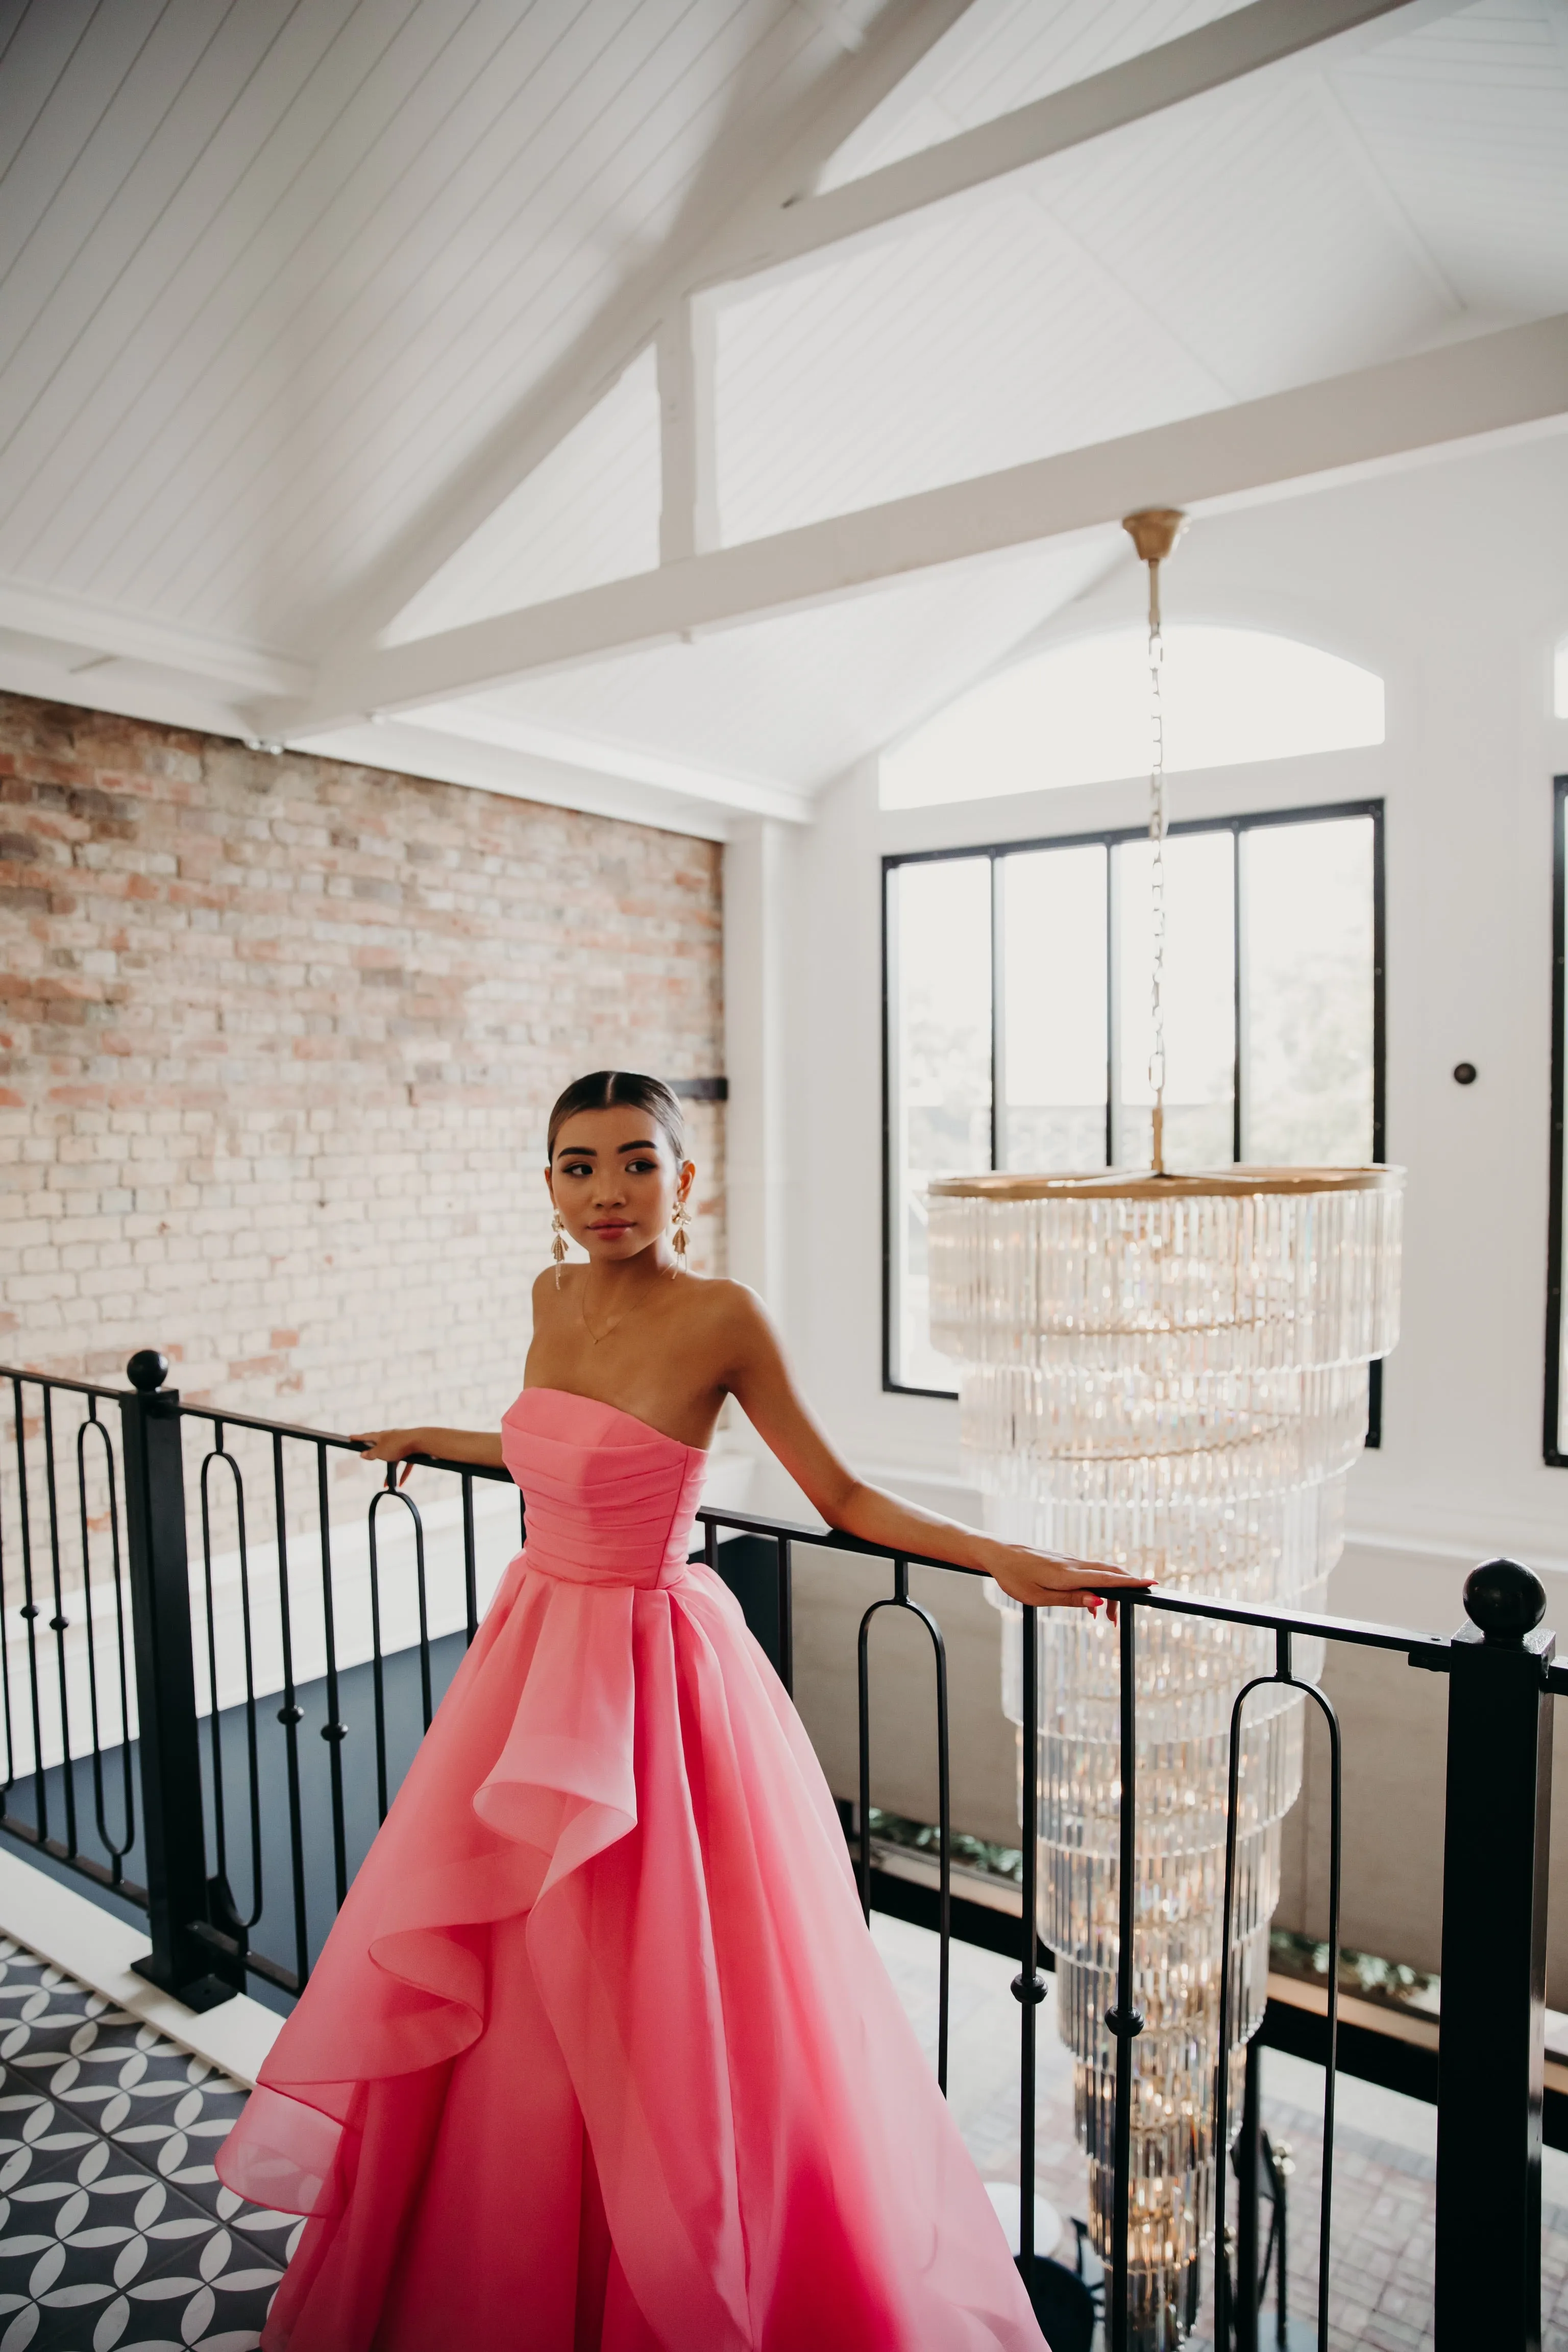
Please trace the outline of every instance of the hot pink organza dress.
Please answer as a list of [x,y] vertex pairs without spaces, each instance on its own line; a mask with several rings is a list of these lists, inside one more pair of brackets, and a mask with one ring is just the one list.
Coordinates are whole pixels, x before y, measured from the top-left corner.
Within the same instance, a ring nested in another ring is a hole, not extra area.
[[266,2352],[1038,2352],[1043,2342],[991,2207],[862,1922],[837,1816],[799,1719],[721,1580],[686,1557],[707,1457],[617,1409],[555,1390],[533,1388],[505,1416],[504,1457],[527,1498],[527,1549],[512,1561],[217,2167],[226,2184],[261,2205],[312,2216],[272,2307]]

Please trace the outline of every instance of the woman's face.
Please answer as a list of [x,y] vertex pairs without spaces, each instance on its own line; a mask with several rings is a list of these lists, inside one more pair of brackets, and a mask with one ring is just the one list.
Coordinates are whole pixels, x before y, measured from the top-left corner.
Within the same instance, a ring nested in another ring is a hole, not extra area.
[[596,1260],[627,1260],[668,1234],[675,1202],[685,1199],[695,1173],[693,1162],[678,1163],[668,1137],[651,1115],[635,1108],[616,1106],[575,1113],[563,1123],[546,1177],[547,1186],[569,1236]]

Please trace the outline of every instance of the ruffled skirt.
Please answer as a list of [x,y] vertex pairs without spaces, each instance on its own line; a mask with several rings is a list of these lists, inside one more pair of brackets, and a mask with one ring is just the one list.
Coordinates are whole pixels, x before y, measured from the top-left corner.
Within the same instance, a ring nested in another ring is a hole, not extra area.
[[336,1922],[315,1971],[217,2165],[225,2182],[255,2202],[311,2217],[271,2311],[265,2352],[1037,2352],[1042,2341],[998,2223],[864,1927],[837,1812],[798,1717],[719,1579],[699,1566],[661,1587],[578,1581],[532,1569],[521,1554],[511,1566]]

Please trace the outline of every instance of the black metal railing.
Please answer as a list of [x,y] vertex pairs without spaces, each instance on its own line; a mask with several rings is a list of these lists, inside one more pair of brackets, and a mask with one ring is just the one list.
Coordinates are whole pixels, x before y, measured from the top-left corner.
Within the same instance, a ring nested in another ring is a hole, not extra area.
[[[270,1999],[296,1995],[522,1528],[521,1502],[504,1471],[426,1460],[450,1483],[423,1507],[387,1476],[366,1498],[359,1453],[344,1436],[183,1402],[152,1351],[132,1359],[129,1391],[5,1369],[13,1427],[0,1452],[0,1711],[5,1735],[2,1829],[148,1915],[153,1946],[141,1972],[198,2010],[253,1982]],[[1229,2044],[1243,1715],[1255,1691],[1284,1685],[1321,1712],[1331,1747],[1330,1947],[1317,2343],[1329,2345],[1343,1759],[1331,1702],[1293,1666],[1300,1640],[1372,1647],[1450,1677],[1437,2131],[1435,2323],[1437,2352],[1540,2346],[1542,2023],[1552,1696],[1566,1690],[1537,1578],[1506,1560],[1476,1571],[1465,1589],[1470,1624],[1453,1636],[1153,1591],[1120,1602],[1120,1930],[1115,2000],[1103,2020],[1115,2046],[1114,2208],[1103,2253],[1109,2352],[1130,2352],[1131,2162],[1137,2014],[1131,1912],[1138,1861],[1137,1701],[1140,1624],[1158,1612],[1247,1629],[1273,1643],[1273,1671],[1247,1680],[1231,1707],[1218,2048]],[[793,1555],[803,1545],[884,1562],[892,1588],[864,1609],[857,1643],[858,1783],[852,1832],[863,1907],[877,1896],[871,1813],[870,1633],[883,1610],[918,1618],[932,1647],[937,1776],[938,2075],[946,2089],[953,1903],[947,1656],[938,1615],[910,1595],[911,1567],[969,1575],[952,1564],[745,1511],[705,1507],[699,1514],[706,1560],[723,1573],[726,1539],[743,1538],[769,1562],[770,1606],[750,1612],[788,1688],[794,1682]],[[1050,2336],[1067,2273],[1037,2253],[1035,2240],[1037,2032],[1051,1958],[1038,1941],[1040,1615],[1023,1610],[1019,1965],[1019,2264]],[[1240,2131],[1230,2140],[1228,2065],[1217,2065],[1215,2137],[1222,2185],[1215,2246],[1214,2342],[1246,2352],[1259,2346],[1259,2191],[1268,2186],[1276,2266],[1284,2185],[1260,2135],[1256,2060],[1248,2054]],[[368,1744],[374,1769],[344,1772],[349,1741]],[[1227,2229],[1226,2158],[1240,2187],[1237,2228]],[[201,1448],[187,1497],[186,1425]],[[62,1499],[59,1464],[68,1444],[76,1475]]]

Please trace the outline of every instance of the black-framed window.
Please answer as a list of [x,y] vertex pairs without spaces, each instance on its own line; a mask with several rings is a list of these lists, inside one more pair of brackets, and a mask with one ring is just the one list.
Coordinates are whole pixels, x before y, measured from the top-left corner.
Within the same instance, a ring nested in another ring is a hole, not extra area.
[[[934,1173],[1146,1165],[1151,1155],[1150,845],[1145,830],[1131,829],[884,857],[884,1388],[896,1392],[952,1396],[953,1368],[930,1348],[925,1270],[925,1185]],[[1383,803],[1379,799],[1175,824],[1166,846],[1166,1160],[1178,1169],[1242,1160],[1277,1164],[1355,1164],[1384,1158],[1384,920]],[[1375,1366],[1370,1443],[1377,1443],[1380,1395]]]
[[1565,929],[1568,925],[1568,774],[1554,779],[1550,1185],[1548,1250],[1548,1309],[1546,1328],[1544,1458],[1548,1465],[1568,1467],[1568,1333],[1563,1315],[1564,1192],[1568,1178],[1564,1151],[1564,1095],[1568,1071],[1568,990],[1565,986]]

